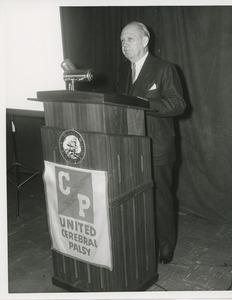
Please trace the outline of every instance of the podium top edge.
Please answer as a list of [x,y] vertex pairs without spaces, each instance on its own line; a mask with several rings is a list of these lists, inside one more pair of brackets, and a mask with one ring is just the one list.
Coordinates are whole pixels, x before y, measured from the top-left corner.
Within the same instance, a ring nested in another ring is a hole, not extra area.
[[123,106],[136,107],[143,109],[149,109],[149,101],[146,99],[137,97],[133,97],[125,94],[116,94],[100,93],[80,91],[56,90],[52,91],[37,91],[37,99],[28,98],[28,100],[43,102],[55,102],[80,103],[99,104],[103,104]]

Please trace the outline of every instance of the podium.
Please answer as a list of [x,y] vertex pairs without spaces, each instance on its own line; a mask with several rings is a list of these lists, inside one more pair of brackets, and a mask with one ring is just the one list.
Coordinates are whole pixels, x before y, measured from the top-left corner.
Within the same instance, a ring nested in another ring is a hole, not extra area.
[[[145,135],[145,110],[149,109],[147,100],[128,96],[123,94],[107,94],[77,91],[42,91],[37,93],[37,99],[28,99],[44,102],[45,126],[41,128],[44,161],[63,167],[69,167],[92,172],[104,172],[106,179],[106,199],[107,221],[109,232],[109,243],[111,262],[110,268],[101,265],[101,263],[80,259],[56,249],[53,244],[52,253],[54,275],[52,279],[54,284],[68,291],[98,292],[140,291],[146,289],[158,280],[157,269],[155,239],[154,201],[153,184],[151,173],[152,166],[151,159],[150,139]],[[79,152],[83,150],[83,155],[77,156],[64,156],[68,154],[60,148],[63,141],[70,133],[74,136],[76,132],[80,138]],[[65,177],[63,188],[64,192],[68,190],[68,177]],[[48,211],[49,228],[51,229],[51,211]],[[47,208],[51,200],[46,190]],[[102,256],[107,255],[108,251],[102,251]],[[98,207],[102,200],[98,199]]]

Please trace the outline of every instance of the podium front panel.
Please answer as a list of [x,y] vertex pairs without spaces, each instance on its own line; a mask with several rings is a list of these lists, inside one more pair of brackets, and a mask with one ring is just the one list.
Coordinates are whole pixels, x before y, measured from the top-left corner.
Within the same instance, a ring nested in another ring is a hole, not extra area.
[[[78,131],[84,139],[86,147],[86,151],[84,159],[73,167],[92,170],[106,171],[108,180],[108,202],[110,231],[112,252],[112,261],[113,267],[111,271],[105,268],[101,267],[72,258],[53,250],[54,275],[53,279],[54,283],[71,291],[126,291],[143,290],[157,280],[155,249],[155,236],[153,186],[153,181],[151,180],[150,143],[150,139],[144,136],[119,135],[90,132]],[[46,126],[41,129],[42,135],[44,160],[52,162],[60,165],[68,166],[71,164],[66,161],[60,153],[59,146],[60,137],[65,129]]]

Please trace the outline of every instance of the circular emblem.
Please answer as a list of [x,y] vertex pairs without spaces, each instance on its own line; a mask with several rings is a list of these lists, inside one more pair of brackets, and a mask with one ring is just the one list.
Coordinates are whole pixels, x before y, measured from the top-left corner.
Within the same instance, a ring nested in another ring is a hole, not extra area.
[[82,136],[76,131],[72,129],[68,129],[63,132],[60,137],[59,142],[59,146],[60,152],[62,156],[65,160],[71,164],[77,164],[81,162],[84,158],[86,153],[86,147],[85,142]]

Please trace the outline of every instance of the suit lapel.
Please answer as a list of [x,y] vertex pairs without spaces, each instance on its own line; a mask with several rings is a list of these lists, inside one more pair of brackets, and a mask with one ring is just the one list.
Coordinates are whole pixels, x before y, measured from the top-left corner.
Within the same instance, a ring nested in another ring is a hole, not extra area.
[[118,92],[127,93],[129,93],[129,91],[131,87],[131,66],[129,61],[128,61],[122,65],[122,70],[121,68],[119,76],[120,79],[119,83],[119,87]]
[[133,96],[143,96],[149,88],[150,80],[152,77],[151,78],[151,73],[153,70],[153,66],[152,68],[153,62],[152,57],[149,53],[148,55],[141,70],[137,79],[131,87],[129,91],[129,94]]

